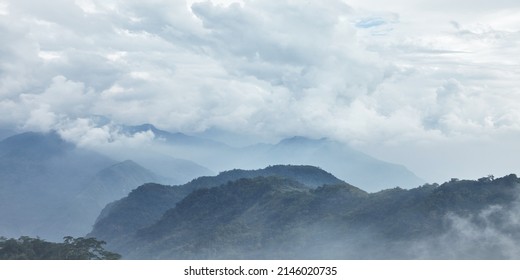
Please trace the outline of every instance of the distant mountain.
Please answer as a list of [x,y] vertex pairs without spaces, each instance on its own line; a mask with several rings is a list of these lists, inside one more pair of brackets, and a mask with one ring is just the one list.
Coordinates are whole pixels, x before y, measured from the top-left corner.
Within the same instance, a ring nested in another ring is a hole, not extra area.
[[[103,154],[122,161],[129,158],[138,164],[150,170],[166,179],[168,184],[182,184],[201,176],[215,175],[215,172],[197,162],[191,157],[186,155],[192,153],[205,153],[206,146],[217,149],[227,149],[227,145],[206,139],[190,136],[180,133],[171,133],[157,128],[150,124],[145,124],[136,126],[117,125],[116,127],[119,132],[128,136],[133,136],[138,133],[152,132],[154,136],[155,145],[148,145],[136,147],[120,146],[113,146],[108,149],[102,150]],[[181,153],[174,152],[177,150],[183,151]],[[171,147],[165,150],[165,146]]]
[[91,231],[94,224],[101,211],[108,203],[119,199],[126,196],[135,188],[145,183],[156,182],[164,182],[168,180],[159,176],[130,160],[126,160],[115,164],[103,169],[97,173],[87,182],[82,190],[75,196],[68,201],[66,208],[57,209],[53,219],[58,225],[54,226],[61,228],[65,231],[78,236],[82,236]]
[[292,137],[281,141],[275,145],[271,145],[253,146],[246,149],[253,154],[258,154],[257,158],[265,164],[271,164],[275,162],[279,164],[304,164],[318,166],[327,170],[349,183],[354,185],[363,187],[366,191],[375,191],[396,186],[408,188],[419,186],[425,182],[403,166],[382,161],[374,158],[338,142],[323,138],[318,140],[310,139],[303,137]]
[[131,135],[140,132],[150,131],[154,133],[163,153],[173,157],[195,162],[212,170],[219,171],[234,169],[258,169],[270,165],[276,165],[285,164],[318,166],[331,172],[343,180],[353,185],[362,186],[368,191],[376,191],[397,186],[406,188],[415,187],[424,184],[424,180],[418,177],[404,166],[382,161],[356,150],[346,145],[326,138],[318,139],[313,139],[297,136],[285,139],[276,144],[257,144],[241,148],[231,147],[216,141],[198,137],[190,136],[180,133],[172,133],[161,130],[149,124],[137,126],[123,126],[122,131]]
[[173,133],[156,128],[153,124],[143,124],[142,125],[132,126],[121,126],[121,130],[125,133],[130,135],[134,135],[136,133],[140,133],[149,131],[153,132],[153,133],[158,140],[167,142],[171,144],[185,146],[205,146],[223,148],[229,148],[228,146],[220,142],[204,138],[196,137],[187,135],[179,132]]
[[[514,174],[498,179],[487,177],[476,181],[456,180],[439,185],[427,185],[409,190],[395,188],[373,193],[368,193],[345,183],[312,188],[290,179],[279,177],[260,177],[240,179],[215,187],[194,190],[168,210],[152,224],[124,237],[124,241],[117,244],[117,250],[125,258],[152,259],[386,259],[495,259],[520,258],[520,248],[515,241],[520,237],[520,225],[516,222],[520,209],[518,198],[520,181]],[[117,212],[118,217],[130,220],[132,213]],[[172,188],[153,186],[168,193]],[[114,245],[109,241],[108,248]]]
[[[56,210],[65,207],[68,201],[78,193],[89,179],[97,173],[100,169],[115,163],[110,159],[90,151],[76,148],[73,144],[64,141],[54,132],[48,134],[28,132],[10,137],[0,142],[0,212],[9,214],[0,216],[0,235],[9,236],[32,235],[51,239],[63,237],[66,232],[56,229],[49,228],[49,221],[53,220],[52,216]],[[60,233],[55,236],[52,232]]]
[[161,183],[167,180],[144,168],[131,160],[125,160],[125,161],[114,164],[100,171],[87,183],[87,187],[81,191],[78,197],[82,199],[90,200],[92,204],[96,204],[100,207],[104,207],[108,203],[126,196],[136,187],[146,183],[154,182]]
[[123,156],[129,152],[133,160],[140,165],[152,171],[165,179],[157,182],[166,182],[169,184],[182,184],[201,176],[207,176],[216,174],[213,171],[195,162],[188,160],[177,158],[158,152],[152,152],[144,150],[142,151],[128,151],[121,156]]
[[20,160],[18,159],[35,160],[42,160],[49,159],[55,156],[64,154],[69,151],[74,149],[74,145],[63,140],[61,138],[57,133],[53,132],[48,134],[32,132],[27,132],[9,137],[0,142],[0,156],[5,159]]
[[125,196],[134,188],[147,182],[167,182],[163,178],[131,161],[118,163],[111,159],[89,150],[78,148],[74,144],[64,141],[56,132],[44,133],[27,132],[10,137],[0,142],[0,213],[10,213],[0,216],[0,236],[9,236],[14,237],[23,235],[36,236],[57,241],[68,235],[80,236],[89,232],[101,210],[107,203]]
[[12,136],[16,134],[14,131],[14,130],[9,129],[5,128],[0,128],[0,141],[3,140],[8,137]]
[[[424,184],[424,180],[418,177],[405,167],[400,165],[381,161],[341,143],[324,138],[320,139],[311,139],[297,136],[285,139],[276,144],[259,144],[246,147],[224,150],[206,150],[207,154],[195,151],[191,152],[193,156],[192,160],[200,163],[214,170],[227,170],[236,168],[255,169],[270,165],[282,165],[286,164],[318,166],[333,173],[339,178],[351,184],[362,187],[368,191],[376,191],[397,186],[406,188],[415,187]],[[189,158],[189,148],[182,151],[176,150],[176,153],[185,158]]]
[[128,236],[160,219],[166,210],[173,207],[192,192],[199,189],[214,187],[243,178],[252,178],[260,176],[274,176],[293,180],[306,188],[313,188],[326,184],[342,184],[343,182],[324,170],[310,166],[271,166],[266,168],[257,170],[234,170],[223,172],[216,176],[208,176],[197,178],[186,184],[172,187],[155,184],[148,184],[141,186],[122,199],[107,205],[97,220],[93,230],[89,235],[109,242],[113,249]]

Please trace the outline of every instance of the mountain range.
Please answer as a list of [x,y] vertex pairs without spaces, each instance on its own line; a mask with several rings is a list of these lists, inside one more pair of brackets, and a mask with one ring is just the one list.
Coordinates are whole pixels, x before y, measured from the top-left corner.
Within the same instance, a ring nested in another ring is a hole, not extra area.
[[[520,235],[520,225],[515,217],[519,214],[518,196],[520,181],[514,174],[501,178],[484,177],[478,180],[453,180],[440,185],[426,185],[408,190],[396,188],[370,193],[335,179],[318,168],[297,166],[277,166],[285,171],[269,177],[267,169],[259,172],[266,176],[242,177],[243,174],[256,175],[258,171],[230,173],[242,178],[222,183],[224,176],[203,178],[204,184],[197,184],[202,178],[182,186],[143,185],[121,200],[106,207],[89,236],[107,240],[109,248],[123,254],[124,258],[149,259],[423,259],[503,259],[520,257],[520,246],[515,245]],[[305,170],[306,177],[321,178],[328,182],[318,187],[305,184],[306,180],[288,175],[297,170]]]
[[[355,182],[381,180],[381,176],[365,175],[372,168],[378,168],[377,173],[389,177],[388,184],[422,182],[412,173],[396,165],[384,163],[342,145],[325,139],[315,140],[299,137],[284,140],[277,144],[260,144],[241,148],[233,147],[213,140],[160,130],[150,124],[135,126],[119,126],[119,131],[129,136],[145,132],[153,132],[155,145],[154,149],[123,147],[119,150],[97,151],[78,146],[62,139],[58,132],[52,131],[47,133],[27,132],[16,134],[11,130],[2,130],[3,136],[11,135],[0,141],[0,211],[11,214],[0,217],[0,235],[12,237],[23,235],[39,236],[56,242],[66,235],[80,236],[89,232],[101,210],[106,204],[124,197],[133,189],[145,183],[183,184],[195,178],[214,174],[214,170],[226,170],[230,167],[253,169],[283,163],[336,166],[335,170]],[[394,180],[389,174],[393,169],[400,179]],[[221,177],[230,173],[222,172]]]
[[65,141],[55,132],[47,133],[28,132],[9,137],[0,142],[0,212],[5,214],[0,217],[0,236],[16,236],[25,235],[38,236],[51,240],[58,240],[67,235],[81,236],[89,232],[94,221],[103,207],[109,202],[124,196],[134,188],[146,182],[169,182],[130,161],[118,163],[112,159],[92,151],[76,147],[75,145]]
[[[155,135],[155,142],[162,147],[158,150],[163,154],[197,163],[213,171],[220,172],[233,169],[260,169],[266,166],[283,164],[319,166],[333,173],[341,179],[353,185],[362,186],[368,191],[376,191],[391,187],[414,187],[424,184],[423,180],[401,165],[382,161],[354,149],[344,144],[326,138],[318,139],[311,139],[299,136],[290,137],[275,144],[260,143],[243,147],[233,147],[219,142],[198,137],[190,136],[180,133],[172,133],[158,129],[150,124],[136,126],[124,126],[120,129],[129,135],[137,133],[150,132]],[[142,164],[148,168],[155,171],[150,165]]]
[[308,188],[311,188],[325,184],[343,183],[331,174],[318,168],[310,166],[283,166],[279,165],[257,170],[234,170],[223,172],[216,176],[208,176],[197,178],[186,184],[179,186],[168,186],[156,184],[145,184],[134,190],[126,197],[107,205],[98,218],[90,235],[99,239],[107,241],[113,247],[122,242],[137,231],[150,225],[161,218],[165,211],[173,207],[192,192],[201,189],[215,187],[233,181],[245,178],[254,178],[260,176],[274,176],[288,178],[297,182]]
[[[413,188],[391,187],[377,191],[350,183],[364,177],[392,176],[393,172],[408,174],[408,178],[420,181],[404,168],[382,162],[328,139],[315,140],[299,137],[288,138],[276,144],[262,144],[238,148],[209,140],[192,138],[186,135],[158,131],[153,126],[146,125],[138,127],[128,127],[125,133],[153,132],[158,145],[163,145],[165,155],[127,152],[128,159],[122,160],[84,148],[63,140],[57,132],[41,133],[29,132],[13,135],[0,141],[0,223],[0,236],[38,236],[55,242],[65,236],[87,236],[106,241],[107,248],[129,259],[454,259],[520,259],[520,246],[516,246],[520,233],[518,192],[520,181],[514,174],[500,178],[489,176],[474,180],[453,180],[442,184],[426,184]],[[261,168],[233,168],[215,175],[208,175],[218,162],[232,166],[239,163],[246,165],[267,162],[280,162]],[[359,179],[343,180],[322,166],[329,166],[344,176],[356,177],[352,172],[356,171]],[[164,166],[160,172],[142,165],[140,161]],[[187,159],[173,152],[177,150],[195,153],[192,158]],[[213,158],[202,165],[197,160],[208,158]],[[294,164],[307,161],[321,165]],[[174,178],[180,172],[184,177]]]

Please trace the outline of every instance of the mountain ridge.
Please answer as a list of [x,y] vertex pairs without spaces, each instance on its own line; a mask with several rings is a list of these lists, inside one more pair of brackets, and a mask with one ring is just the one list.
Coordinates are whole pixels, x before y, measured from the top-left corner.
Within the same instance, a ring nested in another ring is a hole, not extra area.
[[[200,188],[193,191],[163,213],[159,219],[127,236],[116,247],[110,240],[108,246],[123,254],[124,258],[151,259],[355,259],[478,258],[507,258],[507,251],[503,244],[495,244],[476,237],[466,236],[472,232],[460,227],[460,219],[474,228],[494,227],[498,234],[513,234],[511,238],[520,237],[520,228],[512,232],[511,224],[507,223],[508,211],[514,211],[520,188],[520,179],[512,174],[501,178],[452,181],[441,184],[424,185],[410,190],[395,188],[373,193],[368,193],[345,183],[310,188],[290,179],[281,177],[263,177],[243,178],[210,188]],[[467,238],[474,238],[474,245],[461,248]],[[473,246],[480,246],[485,248],[475,254]],[[488,216],[494,211],[500,215]],[[484,215],[488,220],[483,223]],[[451,248],[458,248],[457,253]]]
[[383,161],[355,149],[345,144],[326,138],[313,139],[302,136],[294,136],[282,139],[274,144],[259,143],[242,147],[233,147],[221,142],[205,138],[178,133],[173,133],[158,129],[150,123],[136,126],[123,126],[122,131],[129,134],[150,131],[156,136],[156,141],[162,148],[165,154],[178,158],[190,160],[217,172],[235,169],[259,169],[269,165],[283,165],[287,164],[319,166],[333,173],[339,178],[352,184],[361,186],[370,191],[375,191],[396,186],[410,188],[426,183],[403,165]]
[[131,161],[119,162],[97,152],[82,148],[61,138],[55,130],[48,133],[26,132],[12,136],[0,141],[0,212],[11,214],[0,217],[0,235],[11,236],[32,235],[56,241],[67,235],[83,235],[88,233],[100,212],[107,203],[123,197],[132,189],[150,181],[165,182],[165,180]]
[[[204,176],[193,180],[183,185],[177,186],[162,186],[158,184],[149,184],[143,185],[134,190],[126,197],[109,205],[102,213],[89,236],[94,236],[107,241],[114,241],[114,236],[111,229],[119,231],[123,227],[128,235],[140,229],[136,225],[142,226],[149,225],[159,219],[165,208],[170,208],[194,191],[201,189],[206,189],[222,185],[235,180],[246,178],[252,178],[260,176],[274,176],[288,178],[298,181],[304,185],[306,181],[311,182],[305,188],[315,188],[320,180],[325,184],[331,183],[346,184],[329,173],[318,168],[309,166],[292,166],[271,166],[263,169],[253,170],[233,170],[222,172],[218,175],[214,176]],[[149,213],[145,221],[140,221],[136,218],[129,222],[125,220],[121,223],[112,219],[112,216],[123,216],[126,211],[132,212],[136,209],[141,209],[138,211]],[[312,170],[314,175],[301,176],[302,169],[309,174]],[[140,203],[140,196],[145,200]],[[163,197],[170,197],[165,201]]]

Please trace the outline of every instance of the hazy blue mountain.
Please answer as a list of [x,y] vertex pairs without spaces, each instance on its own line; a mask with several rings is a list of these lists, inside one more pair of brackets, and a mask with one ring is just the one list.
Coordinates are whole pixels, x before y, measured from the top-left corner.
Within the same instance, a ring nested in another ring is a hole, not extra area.
[[153,132],[153,133],[158,140],[164,141],[171,144],[184,146],[211,147],[225,148],[229,148],[228,146],[220,142],[211,140],[206,138],[190,136],[179,132],[173,133],[156,128],[153,124],[143,124],[142,125],[132,126],[121,126],[123,132],[130,135],[137,133],[149,131]]
[[244,133],[237,132],[233,132],[216,128],[209,128],[201,132],[195,133],[194,136],[203,138],[210,139],[224,143],[233,147],[243,147],[251,145],[258,143],[258,138],[252,135],[248,135]]
[[396,186],[408,188],[419,186],[425,182],[403,166],[382,161],[374,158],[340,143],[325,138],[317,140],[310,139],[303,137],[293,137],[280,141],[277,145],[264,146],[256,146],[250,147],[251,152],[259,154],[257,158],[267,164],[272,164],[275,162],[279,164],[304,164],[318,166],[332,173],[339,178],[349,183],[357,186],[361,186],[367,191],[375,191]]
[[[228,148],[224,144],[206,139],[190,136],[180,133],[172,133],[158,129],[154,126],[150,124],[144,124],[135,126],[118,125],[118,131],[129,136],[133,136],[137,133],[152,132],[155,138],[155,145],[135,147],[120,146],[116,146],[103,150],[103,153],[111,157],[122,161],[129,158],[140,165],[150,170],[166,179],[168,184],[182,184],[201,176],[215,175],[215,172],[197,162],[195,157],[187,156],[196,153],[205,153],[207,147],[214,149]],[[170,147],[165,149],[164,147]]]
[[[228,146],[219,142],[199,137],[188,136],[181,133],[171,133],[158,129],[152,125],[146,124],[140,126],[126,127],[122,130],[130,134],[146,131],[152,131],[157,138],[156,142],[162,145],[161,151],[173,157],[192,161],[215,171],[221,171],[233,169],[258,169],[270,165],[286,164],[319,166],[333,173],[339,178],[352,184],[362,186],[368,191],[376,191],[397,186],[407,188],[420,186],[424,182],[404,166],[382,161],[356,150],[344,144],[324,138],[320,139],[311,139],[297,136],[285,139],[276,144],[257,144],[241,148]],[[154,169],[139,162],[150,169]]]
[[166,182],[169,184],[183,184],[195,178],[202,176],[214,175],[215,172],[199,164],[192,161],[173,157],[167,155],[159,152],[152,152],[144,150],[142,151],[132,151],[130,154],[133,160],[142,166],[150,170],[165,179],[160,182]]
[[76,236],[82,236],[91,231],[94,224],[102,209],[109,203],[127,196],[133,189],[145,183],[156,182],[166,182],[169,180],[159,176],[130,160],[126,160],[107,167],[98,172],[89,180],[78,194],[69,200],[66,209],[58,209],[54,215],[57,226]]
[[100,212],[107,203],[124,197],[133,189],[147,182],[167,183],[171,181],[153,173],[132,161],[116,162],[112,159],[92,151],[80,148],[71,143],[64,141],[56,132],[44,133],[27,132],[10,137],[0,142],[0,212],[10,214],[0,216],[0,235],[14,237],[23,235],[36,236],[56,241],[67,235],[81,236],[89,232]]
[[16,134],[15,131],[7,128],[0,128],[0,141],[3,140],[8,137],[12,136]]
[[[520,259],[520,248],[516,241],[520,236],[520,224],[516,221],[520,210],[518,199],[520,181],[514,174],[498,179],[487,177],[475,181],[465,180],[461,181],[455,180],[440,185],[428,185],[408,190],[397,188],[384,190],[376,193],[368,193],[345,183],[312,188],[290,179],[279,177],[264,177],[246,178],[230,181],[217,187],[196,189],[162,214],[154,223],[131,234],[124,235],[124,240],[115,245],[109,241],[108,247],[114,249],[126,258],[156,259],[368,259]],[[174,188],[156,185],[152,186],[170,194]],[[117,212],[118,218],[130,219],[132,213]]]
[[42,160],[49,159],[54,156],[65,154],[66,152],[74,149],[74,145],[63,140],[61,138],[57,133],[53,132],[47,134],[32,132],[27,132],[8,137],[0,142],[0,156],[3,158],[9,158],[15,160],[21,159],[32,160]]
[[49,227],[48,221],[52,221],[55,210],[65,207],[72,197],[78,194],[91,177],[95,175],[100,169],[115,163],[113,160],[91,151],[76,148],[73,144],[66,142],[53,132],[46,134],[29,132],[10,137],[0,142],[0,212],[9,214],[0,216],[0,235],[11,236],[30,235],[53,239],[57,238],[61,239],[66,233],[58,228],[54,229]]
[[132,192],[126,197],[110,204],[103,210],[96,223],[93,230],[89,235],[110,242],[110,246],[115,247],[123,241],[125,236],[131,235],[140,229],[150,225],[161,218],[164,211],[175,206],[175,204],[183,199],[192,192],[199,189],[215,187],[226,183],[230,181],[235,181],[242,178],[252,178],[260,176],[274,176],[292,179],[307,188],[313,188],[326,184],[341,184],[343,182],[327,172],[318,168],[310,166],[271,166],[266,168],[257,170],[234,170],[223,172],[216,176],[208,176],[197,178],[186,184],[179,186],[164,186],[156,184],[148,184],[141,186]]
[[92,204],[96,204],[100,207],[104,207],[108,203],[126,196],[130,193],[130,191],[145,183],[157,182],[158,183],[164,183],[168,179],[162,178],[151,171],[144,168],[131,160],[127,160],[110,166],[98,172],[86,185],[87,187],[81,191],[78,197],[90,200]]

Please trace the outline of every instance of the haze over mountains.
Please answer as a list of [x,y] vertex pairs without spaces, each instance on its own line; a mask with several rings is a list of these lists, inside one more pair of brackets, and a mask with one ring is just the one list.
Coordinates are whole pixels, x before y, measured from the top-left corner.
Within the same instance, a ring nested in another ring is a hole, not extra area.
[[66,141],[58,132],[41,133],[29,132],[13,135],[0,141],[0,211],[5,214],[0,217],[0,236],[16,237],[26,235],[57,241],[64,236],[90,236],[107,242],[108,249],[122,254],[124,258],[149,259],[283,259],[306,258],[315,259],[484,258],[520,258],[520,248],[512,245],[520,234],[520,227],[515,217],[519,212],[518,195],[520,180],[514,175],[496,179],[490,176],[474,181],[455,179],[442,185],[426,184],[403,166],[384,162],[328,139],[311,139],[295,136],[276,143],[234,147],[214,140],[163,131],[148,124],[139,126],[119,126],[119,132],[130,137],[151,136],[147,146],[110,146],[96,150]]
[[[369,193],[336,179],[332,174],[312,166],[276,166],[254,171],[235,170],[213,177],[200,178],[182,186],[144,185],[133,191],[127,197],[106,206],[89,236],[108,241],[109,249],[122,253],[125,258],[148,259],[501,259],[520,258],[520,248],[515,242],[520,236],[520,226],[515,217],[519,214],[518,199],[520,180],[514,174],[501,178],[484,177],[477,181],[455,180],[440,185],[434,184],[407,190],[396,188],[373,193]],[[310,177],[314,183],[325,183],[319,187],[307,183]]]
[[303,187],[312,188],[326,184],[338,184],[343,182],[327,172],[312,166],[273,166],[258,170],[234,170],[223,172],[216,176],[210,177],[201,177],[181,186],[172,187],[155,184],[145,184],[131,192],[127,197],[109,204],[101,213],[97,220],[91,235],[109,242],[113,247],[125,241],[127,237],[131,237],[136,231],[151,225],[162,217],[165,211],[173,207],[191,193],[196,190],[217,187],[223,184],[245,178],[253,178],[261,176],[275,176],[292,180],[299,183]]
[[82,235],[89,231],[92,222],[106,203],[125,195],[134,187],[149,181],[170,183],[160,177],[130,161],[119,163],[99,153],[77,147],[61,139],[59,135],[53,132],[47,134],[28,132],[10,137],[0,142],[0,211],[7,214],[0,216],[0,235],[9,236],[30,235],[59,241],[64,235]]
[[[150,146],[136,147],[122,145],[96,151],[64,140],[58,132],[53,131],[46,133],[27,132],[10,136],[0,142],[0,188],[1,212],[11,214],[0,218],[1,235],[9,236],[30,235],[59,241],[65,235],[83,235],[89,232],[101,209],[108,203],[123,197],[133,189],[144,183],[182,184],[198,177],[233,168],[254,169],[276,164],[304,164],[328,167],[355,183],[364,184],[368,190],[397,185],[407,187],[421,184],[421,180],[403,167],[382,162],[326,139],[314,140],[301,137],[286,139],[277,144],[261,144],[240,148],[233,147],[212,140],[159,130],[151,124],[136,126],[119,126],[120,132],[132,137],[140,133],[148,133],[154,136]],[[5,135],[15,133],[6,130]]]
[[138,133],[151,132],[155,136],[154,143],[160,146],[155,150],[173,157],[190,160],[217,172],[233,169],[258,169],[269,165],[284,164],[311,165],[318,166],[330,171],[340,178],[352,184],[362,186],[368,191],[375,191],[390,187],[398,186],[407,188],[417,186],[425,182],[403,166],[379,160],[356,150],[344,144],[324,138],[320,139],[313,139],[297,136],[284,139],[275,144],[260,143],[243,147],[233,147],[220,142],[186,135],[181,133],[171,133],[158,129],[152,125],[146,124],[139,126],[123,126],[122,131],[132,135]]

